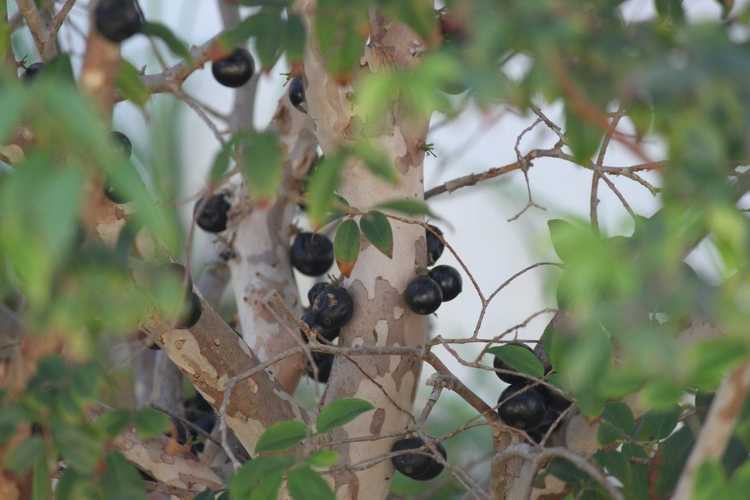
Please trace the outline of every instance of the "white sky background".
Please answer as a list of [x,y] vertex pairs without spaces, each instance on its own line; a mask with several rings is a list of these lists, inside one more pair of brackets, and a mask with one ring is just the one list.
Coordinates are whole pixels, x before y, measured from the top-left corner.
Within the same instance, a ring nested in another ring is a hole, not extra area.
[[[591,172],[557,159],[538,159],[529,173],[534,200],[548,210],[531,209],[515,222],[506,222],[526,204],[526,190],[521,173],[513,173],[481,188],[467,188],[452,195],[443,195],[430,202],[433,210],[448,221],[454,229],[443,226],[446,236],[460,254],[487,294],[514,273],[535,262],[557,259],[551,248],[546,226],[547,219],[572,216],[588,217],[591,180]],[[515,161],[514,145],[517,135],[534,120],[506,113],[500,120],[489,122],[473,107],[455,121],[430,135],[428,142],[434,143],[438,159],[428,157],[425,167],[426,188],[459,176]],[[493,302],[484,321],[481,337],[493,337],[544,307],[554,307],[554,300],[544,290],[544,271],[534,270],[511,284]],[[162,21],[191,44],[200,44],[221,30],[216,2],[203,0],[140,0],[148,19]],[[182,114],[183,169],[189,173],[182,189],[184,196],[198,191],[219,145],[206,125],[187,107]],[[470,336],[480,309],[480,301],[464,275],[464,293],[440,308],[434,322],[434,333],[450,338]],[[208,67],[187,79],[185,91],[219,109],[229,110],[233,92],[215,82]],[[261,78],[255,118],[256,125],[262,128],[269,122],[279,97],[286,89],[282,87],[284,67],[279,66]],[[601,227],[608,233],[629,233],[631,224],[618,199],[601,182],[599,214]],[[148,150],[148,133],[142,115],[131,105],[124,103],[115,108],[114,128],[129,134],[138,150]],[[493,405],[503,387],[492,373],[465,369],[444,352],[440,356],[489,403]],[[649,216],[659,204],[643,187],[629,180],[611,177],[637,213]],[[147,63],[149,74],[161,70],[149,52],[149,46],[141,36],[123,44],[123,53],[137,68]],[[685,6],[691,19],[718,15],[720,10],[715,0],[685,0]],[[540,125],[525,137],[521,145],[522,154],[532,148],[554,144],[554,137]],[[628,19],[644,19],[654,14],[653,0],[630,0],[623,7]],[[613,141],[605,160],[606,165],[626,165],[640,162]],[[549,315],[540,317],[519,333],[522,338],[537,339],[549,319]],[[209,238],[197,230],[197,262],[205,259]],[[691,261],[710,273],[712,268],[709,251]],[[80,37],[72,30],[63,28],[62,40],[76,39],[74,51],[81,51]],[[77,24],[86,29],[85,9],[77,6],[73,12]],[[561,125],[560,105],[545,109],[552,119]],[[658,160],[661,150],[658,143],[646,144],[646,151]],[[459,267],[447,250],[439,263]],[[458,350],[472,360],[476,347]],[[192,209],[191,205],[183,209],[186,223]],[[421,384],[420,393],[423,398],[429,388]],[[426,368],[423,378],[432,372]]]

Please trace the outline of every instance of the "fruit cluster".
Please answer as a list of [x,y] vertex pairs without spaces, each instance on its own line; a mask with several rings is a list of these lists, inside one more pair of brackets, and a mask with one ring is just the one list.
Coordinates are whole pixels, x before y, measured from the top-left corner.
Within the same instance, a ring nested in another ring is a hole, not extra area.
[[[514,370],[499,358],[495,357],[493,365],[497,376],[509,385],[501,394],[498,400],[498,413],[503,422],[512,427],[525,431],[536,442],[541,442],[551,427],[565,410],[570,406],[571,402],[553,389],[539,384],[520,374],[513,374]],[[526,344],[518,342],[513,345],[518,345],[534,353]],[[552,370],[552,366],[546,365],[545,370],[546,375]]]
[[[457,297],[462,292],[462,278],[456,269],[447,265],[440,265],[432,268],[427,274],[419,275],[409,282],[404,293],[404,299],[410,310],[421,315],[433,314],[443,302],[447,302]],[[428,260],[428,265],[434,265],[443,253],[445,245],[441,239],[443,233],[436,226],[430,225],[430,230],[426,230],[426,237]]]

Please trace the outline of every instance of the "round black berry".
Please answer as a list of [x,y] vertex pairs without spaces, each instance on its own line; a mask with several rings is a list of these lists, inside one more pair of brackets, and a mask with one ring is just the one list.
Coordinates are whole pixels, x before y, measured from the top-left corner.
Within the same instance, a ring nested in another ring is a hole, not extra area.
[[26,68],[24,73],[22,76],[22,81],[25,83],[31,83],[40,73],[44,67],[44,63],[38,62],[30,65]]
[[410,309],[417,314],[426,315],[430,314],[436,311],[442,303],[443,298],[441,288],[433,279],[428,276],[418,276],[409,283],[404,293],[404,297],[407,304]]
[[296,235],[291,248],[290,255],[292,266],[302,273],[309,276],[320,276],[326,273],[333,264],[334,258],[333,244],[327,236],[315,233],[303,232]]
[[227,199],[225,193],[217,193],[208,198],[202,198],[196,202],[194,209],[197,225],[206,232],[215,233],[219,233],[225,231],[227,227],[228,215],[231,206]]
[[[518,384],[526,384],[530,382],[530,379],[519,375],[515,375],[505,372],[495,371],[495,373],[499,379],[511,385]],[[504,370],[517,371],[496,356],[493,362],[493,366],[495,370]],[[508,345],[513,345],[525,348],[530,352],[535,352],[528,346],[521,342],[513,342]]]
[[312,305],[316,297],[322,292],[331,287],[330,283],[323,282],[319,282],[312,286],[309,290],[307,294],[308,301],[310,305]]
[[212,72],[215,79],[222,85],[233,88],[241,87],[251,79],[255,71],[255,62],[250,52],[243,48],[236,48],[230,55],[223,59],[213,62],[212,67]]
[[[428,266],[431,266],[435,264],[442,254],[444,250],[444,243],[434,234],[430,231],[426,229],[426,240],[428,256]],[[441,236],[443,235],[442,231],[434,225],[430,225],[429,227]]]
[[99,0],[94,13],[96,30],[103,36],[114,43],[119,43],[142,31],[145,21],[144,16],[137,0]]
[[206,416],[215,416],[215,412],[211,406],[200,393],[197,392],[192,398],[185,400],[183,404],[185,412],[185,416],[187,420],[194,422]]
[[113,140],[118,148],[123,152],[124,156],[128,158],[131,156],[133,147],[131,142],[128,137],[124,134],[117,131],[113,131],[112,136]]
[[104,193],[107,198],[112,202],[116,204],[123,204],[128,203],[132,199],[120,190],[111,185],[109,182],[106,182],[104,186]]
[[351,296],[347,290],[341,287],[330,287],[317,295],[311,307],[311,311],[315,316],[317,323],[324,328],[329,329],[338,329],[346,325],[351,319],[353,315],[354,304]]
[[[319,352],[312,352],[312,357],[318,372],[317,382],[327,383],[330,375],[334,358],[334,354]],[[308,360],[306,366],[306,373],[310,378],[314,378],[314,372]]]
[[429,271],[429,276],[440,286],[443,296],[443,303],[452,300],[460,294],[462,290],[462,280],[461,276],[455,268],[447,265],[440,265]]
[[518,429],[525,430],[531,430],[537,426],[542,422],[546,412],[546,407],[544,398],[540,392],[535,388],[529,387],[525,385],[516,384],[510,386],[503,391],[498,401],[498,414],[505,424]]
[[[391,448],[391,452],[401,452],[409,450],[420,450],[413,453],[405,453],[393,456],[391,460],[395,469],[410,478],[421,481],[425,481],[430,480],[438,476],[442,471],[444,467],[434,456],[430,448],[425,446],[424,441],[420,438],[408,438],[396,441]],[[434,443],[435,447],[445,460],[447,456],[446,450],[441,443]]]
[[[334,341],[340,335],[340,329],[336,328],[325,328],[317,323],[316,315],[309,309],[303,313],[301,320],[320,337],[330,342]],[[301,329],[301,333],[304,340],[308,341],[307,334]]]
[[303,80],[301,76],[296,76],[290,80],[289,87],[289,100],[294,107],[301,112],[307,113],[305,95],[305,89]]

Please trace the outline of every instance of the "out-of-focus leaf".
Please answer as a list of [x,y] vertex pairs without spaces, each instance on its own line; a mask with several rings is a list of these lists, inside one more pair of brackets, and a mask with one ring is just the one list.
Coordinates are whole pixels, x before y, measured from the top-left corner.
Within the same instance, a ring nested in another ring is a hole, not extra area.
[[127,100],[139,107],[143,108],[149,100],[151,93],[144,83],[139,72],[132,64],[123,59],[120,64],[118,74],[115,82],[118,92]]
[[163,41],[173,54],[183,59],[188,64],[192,64],[192,56],[188,48],[187,44],[174,34],[174,32],[164,24],[156,22],[145,22],[142,31],[145,35],[155,37]]
[[317,166],[310,179],[307,192],[307,213],[314,227],[318,228],[323,222],[334,198],[334,193],[338,185],[340,173],[344,166],[345,156],[341,154],[331,154],[326,156]]

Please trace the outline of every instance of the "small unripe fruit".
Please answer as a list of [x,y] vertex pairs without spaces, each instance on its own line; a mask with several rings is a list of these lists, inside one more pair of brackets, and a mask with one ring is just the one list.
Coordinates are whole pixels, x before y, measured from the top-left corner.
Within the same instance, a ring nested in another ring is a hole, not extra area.
[[462,280],[461,276],[455,268],[445,265],[440,265],[429,271],[429,276],[440,286],[443,296],[443,303],[452,300],[460,294],[462,290]]
[[306,104],[305,89],[303,80],[301,76],[296,76],[290,80],[289,87],[289,99],[291,104],[298,110],[303,113],[307,113]]
[[[390,458],[395,469],[406,476],[415,480],[424,481],[430,480],[438,476],[444,468],[443,464],[436,460],[432,453],[430,448],[426,447],[424,441],[420,438],[409,438],[396,441],[391,448],[391,452],[400,452],[410,450],[420,450],[413,453],[406,453],[397,455]],[[435,448],[442,456],[444,460],[448,457],[445,449],[441,443],[434,443]]]
[[315,317],[317,324],[326,329],[339,329],[346,325],[352,318],[354,305],[352,297],[347,290],[341,287],[330,287],[317,295],[312,305],[311,310]]
[[112,131],[112,138],[115,143],[122,152],[127,159],[131,156],[133,147],[131,142],[129,138],[124,134],[117,131]]
[[95,25],[98,32],[107,39],[115,43],[119,43],[140,32],[143,28],[145,21],[142,11],[137,0],[99,0],[94,13]]
[[[510,373],[504,373],[499,371],[495,371],[495,373],[499,379],[511,385],[518,384],[529,384],[530,379],[520,375],[514,375]],[[516,370],[509,365],[508,365],[498,357],[495,357],[493,363],[494,370],[507,370],[515,372]],[[511,345],[522,347],[533,353],[534,351],[527,345],[521,342],[512,342],[508,344]]]
[[[428,266],[431,266],[435,264],[442,254],[444,250],[444,243],[434,234],[430,231],[426,230],[426,242],[428,257]],[[429,227],[441,236],[443,235],[442,231],[434,225],[429,225]]]
[[326,273],[333,264],[334,258],[333,244],[327,236],[315,233],[303,232],[296,235],[291,248],[290,257],[292,266],[302,273],[309,276],[320,276]]
[[312,305],[315,299],[319,294],[332,286],[326,282],[319,282],[312,286],[308,292],[307,296],[309,304]]
[[428,276],[417,276],[408,284],[404,294],[404,299],[410,310],[421,315],[427,315],[436,311],[441,304],[443,299],[440,287],[435,281]]
[[505,424],[518,429],[525,430],[531,430],[537,426],[542,422],[546,412],[546,407],[543,395],[535,388],[517,384],[510,386],[503,391],[498,401],[498,414]]
[[213,62],[212,67],[212,73],[217,82],[225,86],[232,88],[240,87],[247,83],[252,77],[255,71],[255,63],[253,57],[247,49],[241,48],[236,48],[230,55],[223,59]]
[[[334,354],[319,352],[312,352],[311,354],[318,371],[317,381],[323,383],[327,383],[330,375],[334,358]],[[314,378],[314,372],[308,360],[306,364],[306,373],[310,378]]]
[[44,63],[38,62],[30,65],[26,68],[24,73],[21,78],[24,83],[31,83],[40,73],[44,67]]
[[202,229],[207,232],[214,233],[220,233],[226,230],[228,219],[228,213],[231,207],[224,193],[217,193],[207,199],[203,198],[197,201],[194,210],[196,217],[196,224]]
[[[330,342],[334,341],[340,335],[340,329],[336,328],[325,328],[317,323],[316,315],[309,309],[303,313],[301,320],[314,332],[320,337]],[[308,341],[308,336],[302,329],[301,331],[302,336],[305,341]]]

